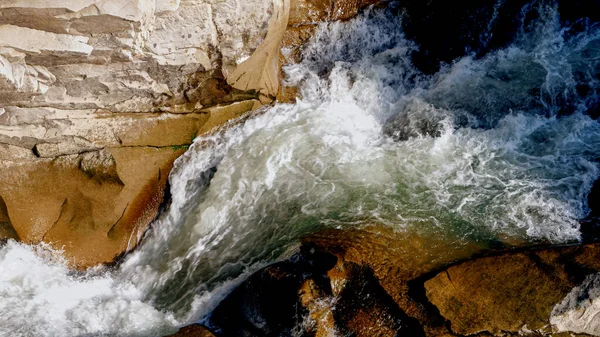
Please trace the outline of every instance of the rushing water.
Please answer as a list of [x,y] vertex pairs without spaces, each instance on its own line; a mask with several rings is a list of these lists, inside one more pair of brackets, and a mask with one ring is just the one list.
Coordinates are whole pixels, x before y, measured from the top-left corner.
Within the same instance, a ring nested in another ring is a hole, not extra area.
[[[521,26],[514,43],[480,58],[467,56],[445,66],[435,75],[425,76],[412,66],[410,54],[418,47],[405,39],[400,27],[401,17],[386,10],[372,11],[350,22],[321,25],[304,53],[305,61],[285,69],[289,83],[301,86],[301,99],[295,104],[279,104],[219,134],[200,139],[178,160],[170,177],[172,202],[147,234],[142,245],[117,268],[109,270],[100,267],[82,274],[69,271],[57,251],[10,242],[0,249],[0,336],[143,336],[167,334],[179,325],[203,319],[235,285],[256,269],[285,255],[302,236],[327,228],[348,228],[377,223],[402,231],[453,238],[456,249],[471,242],[490,246],[499,242],[541,243],[559,243],[580,240],[579,220],[588,214],[586,199],[593,182],[599,177],[600,124],[585,114],[600,98],[600,28],[592,25],[577,34],[560,25],[555,6],[536,3],[522,10],[535,12],[537,19]],[[489,40],[489,33],[483,34],[482,44]]]

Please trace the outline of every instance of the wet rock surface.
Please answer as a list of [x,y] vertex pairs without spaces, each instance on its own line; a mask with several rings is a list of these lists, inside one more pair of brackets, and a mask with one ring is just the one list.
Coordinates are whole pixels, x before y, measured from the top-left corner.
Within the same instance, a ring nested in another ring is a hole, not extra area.
[[[498,335],[504,331],[519,332],[536,331],[540,333],[549,334],[553,332],[550,317],[555,306],[575,287],[581,284],[589,275],[600,271],[600,244],[590,244],[581,246],[553,248],[520,252],[509,252],[496,256],[477,259],[459,264],[446,269],[424,283],[427,298],[449,322],[451,330],[460,334],[473,334],[483,332]],[[570,331],[581,332],[575,329]]]
[[135,247],[162,201],[168,175],[175,159],[184,152],[196,136],[206,133],[279,97],[283,101],[293,101],[298,92],[293,88],[280,87],[281,47],[292,46],[297,50],[307,41],[315,24],[323,21],[347,19],[356,15],[361,8],[379,1],[274,1],[266,0],[214,2],[202,0],[184,1],[103,1],[33,3],[26,1],[11,1],[0,5],[0,157],[1,161],[0,190],[3,206],[0,210],[0,239],[17,238],[28,243],[50,242],[56,249],[64,249],[73,266],[84,267],[106,262]]
[[230,294],[217,308],[209,318],[209,326],[220,336],[277,336],[294,334],[300,336],[333,336],[338,334],[357,336],[424,336],[422,329],[416,320],[406,315],[378,283],[371,268],[340,260],[335,256],[317,249],[311,245],[304,245],[300,252],[287,261],[276,263],[257,272]]
[[168,336],[169,337],[214,337],[214,335],[209,331],[207,329],[200,325],[191,325],[186,327],[182,328],[176,333],[172,335]]
[[561,303],[555,306],[552,312],[550,321],[557,331],[573,331],[577,333],[586,333],[592,335],[600,335],[600,273],[587,276],[583,283],[572,289],[572,291],[565,297]]
[[[597,280],[600,269],[600,245],[594,244],[547,248],[524,248],[484,253],[493,255],[470,259],[459,254],[443,256],[441,249],[452,252],[452,247],[441,247],[437,253],[426,249],[431,255],[427,257],[411,255],[421,248],[438,244],[413,236],[410,240],[402,234],[389,232],[384,227],[374,226],[355,231],[328,231],[306,238],[299,252],[291,258],[260,270],[239,286],[220,304],[209,319],[211,329],[218,336],[276,336],[294,333],[305,336],[542,336],[597,335]],[[472,253],[481,256],[483,249],[474,247]],[[393,236],[396,244],[389,245]],[[388,249],[374,249],[385,245]]]

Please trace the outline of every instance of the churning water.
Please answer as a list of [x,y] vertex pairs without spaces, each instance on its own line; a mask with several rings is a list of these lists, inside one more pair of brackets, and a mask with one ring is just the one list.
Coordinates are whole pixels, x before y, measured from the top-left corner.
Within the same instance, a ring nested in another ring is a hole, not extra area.
[[579,220],[588,214],[586,199],[594,181],[600,176],[600,124],[585,114],[599,102],[600,78],[600,27],[591,25],[577,34],[561,26],[554,5],[535,4],[522,9],[535,12],[537,20],[522,23],[514,43],[480,58],[465,56],[431,76],[422,75],[411,63],[411,52],[418,48],[403,36],[399,17],[388,10],[372,11],[350,22],[322,24],[304,52],[303,63],[285,68],[288,84],[300,86],[302,98],[295,104],[278,104],[221,133],[197,140],[187,153],[178,160],[170,177],[172,205],[157,219],[141,245],[117,269],[98,268],[82,274],[68,271],[58,252],[8,241],[0,251],[0,336],[143,336],[167,334],[179,325],[203,319],[231,289],[253,271],[284,256],[303,236],[327,228],[350,228],[376,223],[402,231],[453,238],[457,249],[466,244],[565,242],[580,240]]

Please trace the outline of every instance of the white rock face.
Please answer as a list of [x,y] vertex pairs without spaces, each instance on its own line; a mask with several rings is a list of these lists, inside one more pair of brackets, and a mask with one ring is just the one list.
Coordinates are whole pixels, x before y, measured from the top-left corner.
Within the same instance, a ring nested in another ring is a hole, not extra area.
[[273,11],[273,0],[1,0],[0,5],[0,108],[51,108],[69,110],[102,109],[121,112],[154,111],[167,98],[176,96],[188,74],[198,71],[222,70],[226,77],[238,64],[250,56],[266,36],[269,20]]
[[555,332],[566,332],[583,333],[595,336],[600,336],[600,273],[589,275],[582,284],[575,288],[566,296],[564,300],[553,309],[550,319],[552,325]]

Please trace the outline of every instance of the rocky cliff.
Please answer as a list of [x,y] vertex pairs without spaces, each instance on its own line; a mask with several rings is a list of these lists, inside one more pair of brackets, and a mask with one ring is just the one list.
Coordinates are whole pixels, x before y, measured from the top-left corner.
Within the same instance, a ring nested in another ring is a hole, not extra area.
[[346,19],[356,15],[360,8],[379,1],[365,0],[224,0],[80,0],[58,1],[10,0],[0,2],[0,239],[12,238],[35,244],[44,241],[63,251],[74,266],[84,267],[111,261],[120,254],[135,247],[163,201],[169,173],[175,159],[184,152],[197,135],[206,133],[241,115],[275,99],[292,100],[296,94],[292,88],[280,88],[280,65],[298,60],[300,48],[320,21]]
[[208,0],[85,0],[57,1],[13,0],[0,3],[0,236],[32,243],[49,242],[56,248],[64,249],[66,255],[75,265],[83,267],[113,260],[115,256],[135,246],[162,202],[168,176],[174,161],[199,134],[208,132],[229,120],[272,100],[278,91],[279,75],[278,57],[268,59],[265,55],[277,54],[282,33],[287,25],[289,1],[253,0],[212,1]]

